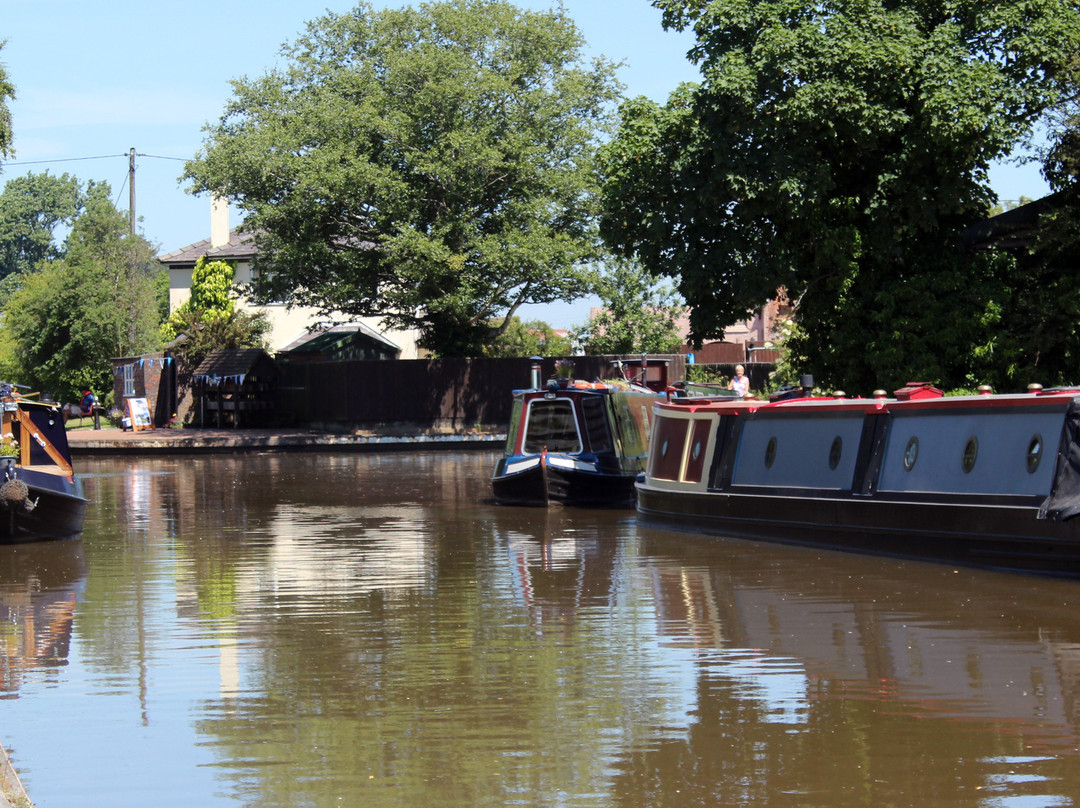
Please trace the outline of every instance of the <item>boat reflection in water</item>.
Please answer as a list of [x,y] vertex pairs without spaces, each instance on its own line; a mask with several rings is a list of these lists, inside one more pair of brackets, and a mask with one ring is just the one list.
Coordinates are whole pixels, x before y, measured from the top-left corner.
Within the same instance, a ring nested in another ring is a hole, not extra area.
[[554,509],[540,512],[520,510],[521,518],[515,521],[504,519],[497,520],[498,533],[507,553],[514,588],[532,626],[541,631],[547,628],[568,631],[579,622],[582,612],[593,608],[608,609],[614,606],[616,586],[615,568],[625,546],[587,522],[583,522],[564,510]]
[[54,542],[0,546],[0,607],[3,662],[0,666],[0,693],[7,697],[13,697],[27,678],[35,671],[44,671],[66,665],[76,608],[86,578],[86,565],[80,538]]
[[[830,793],[865,792],[865,804],[884,804],[897,795],[924,791],[934,804],[1007,804],[1009,798],[1037,798],[1030,805],[1067,805],[1080,769],[1080,627],[1075,618],[1076,584],[1018,576],[720,538],[705,542],[676,534],[644,531],[641,549],[650,576],[661,643],[695,681],[694,699],[686,705],[687,739],[667,752],[686,757],[686,765],[709,758],[709,732],[723,732],[733,747],[767,746],[771,753],[762,766],[760,789],[780,778],[786,790],[831,781]],[[767,791],[729,782],[743,805],[767,798]],[[897,791],[897,780],[905,776],[922,785]]]

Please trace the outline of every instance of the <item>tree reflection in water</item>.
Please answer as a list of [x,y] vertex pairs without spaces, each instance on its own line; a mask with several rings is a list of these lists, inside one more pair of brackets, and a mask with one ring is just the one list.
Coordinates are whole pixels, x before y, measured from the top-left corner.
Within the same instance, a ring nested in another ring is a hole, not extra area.
[[509,508],[492,505],[489,478],[496,458],[486,453],[309,454],[89,460],[87,485],[92,504],[82,541],[27,551],[1,547],[0,594],[6,607],[4,741],[38,805],[575,805],[929,805],[1068,804],[1080,791],[1076,747],[1079,628],[1072,614],[1079,584],[659,531],[638,524],[633,510]]

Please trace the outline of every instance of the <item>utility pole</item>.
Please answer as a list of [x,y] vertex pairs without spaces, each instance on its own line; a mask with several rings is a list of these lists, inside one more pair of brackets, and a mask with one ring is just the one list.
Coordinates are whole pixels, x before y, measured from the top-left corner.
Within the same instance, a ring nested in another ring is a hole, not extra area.
[[135,190],[135,148],[131,147],[129,154],[129,207],[130,233],[133,237],[136,233]]

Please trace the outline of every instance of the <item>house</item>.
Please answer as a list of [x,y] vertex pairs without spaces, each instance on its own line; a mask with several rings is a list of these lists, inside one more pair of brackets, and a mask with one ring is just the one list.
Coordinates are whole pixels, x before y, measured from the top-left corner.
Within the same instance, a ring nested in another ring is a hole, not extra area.
[[[197,261],[204,256],[209,260],[229,261],[235,268],[234,282],[241,286],[251,283],[257,276],[257,248],[253,235],[230,228],[228,205],[224,200],[213,200],[211,207],[211,237],[158,257],[169,272],[169,298],[170,312],[174,310],[190,297],[193,268]],[[277,353],[309,334],[314,325],[323,320],[315,309],[304,307],[289,307],[282,303],[256,306],[242,299],[238,304],[238,308],[262,312],[268,316],[271,326],[267,339],[270,353]],[[422,357],[417,345],[418,331],[382,330],[379,318],[364,318],[351,324],[364,335],[374,335],[373,349],[383,358],[413,359]]]
[[1070,204],[1075,205],[1076,192],[1074,188],[1057,192],[1008,210],[968,227],[965,232],[965,242],[971,248],[977,250],[997,250],[1027,252],[1036,244],[1043,217],[1065,210]]

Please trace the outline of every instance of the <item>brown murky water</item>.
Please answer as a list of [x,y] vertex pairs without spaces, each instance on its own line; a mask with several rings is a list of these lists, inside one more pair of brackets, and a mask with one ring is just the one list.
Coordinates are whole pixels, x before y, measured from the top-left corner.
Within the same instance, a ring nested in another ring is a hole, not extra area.
[[38,808],[78,806],[812,806],[1063,806],[1080,804],[1080,584],[695,536],[639,526],[632,511],[504,509],[489,502],[493,454],[304,455],[83,461],[91,509],[81,541],[0,549],[1,737]]

